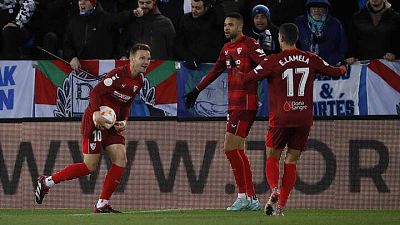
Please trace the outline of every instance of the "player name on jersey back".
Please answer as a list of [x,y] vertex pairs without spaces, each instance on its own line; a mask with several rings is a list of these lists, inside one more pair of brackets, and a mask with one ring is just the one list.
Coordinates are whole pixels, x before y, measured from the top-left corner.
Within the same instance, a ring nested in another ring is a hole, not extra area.
[[283,66],[288,63],[291,62],[296,61],[301,62],[305,62],[303,63],[309,64],[309,58],[303,55],[287,55],[289,56],[285,56],[283,59],[279,60],[279,63],[282,67]]

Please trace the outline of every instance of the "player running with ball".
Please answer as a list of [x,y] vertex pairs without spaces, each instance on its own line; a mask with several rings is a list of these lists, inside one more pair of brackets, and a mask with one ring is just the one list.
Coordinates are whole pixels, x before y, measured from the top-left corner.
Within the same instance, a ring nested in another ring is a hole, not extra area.
[[[44,197],[52,187],[61,182],[78,178],[89,174],[97,168],[101,155],[100,153],[102,148],[106,151],[112,161],[112,165],[105,178],[99,200],[93,207],[94,213],[121,213],[110,206],[110,199],[118,184],[123,174],[127,160],[125,146],[125,139],[121,132],[125,130],[128,117],[132,102],[141,89],[143,84],[144,74],[150,63],[150,46],[143,44],[136,44],[131,48],[129,58],[130,64],[116,68],[110,71],[102,81],[98,83],[90,93],[90,102],[82,118],[81,130],[82,136],[82,142],[83,162],[70,165],[66,167],[62,170],[49,176],[39,176],[35,193],[36,203],[41,204]],[[111,108],[115,111],[117,122],[109,129],[105,129],[111,125],[100,113],[100,106],[107,106]]]

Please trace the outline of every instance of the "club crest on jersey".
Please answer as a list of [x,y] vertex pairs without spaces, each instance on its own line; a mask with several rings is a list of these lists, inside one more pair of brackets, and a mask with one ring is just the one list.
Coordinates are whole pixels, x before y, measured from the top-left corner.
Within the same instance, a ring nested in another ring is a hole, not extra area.
[[135,93],[138,88],[138,86],[134,85],[133,89],[133,93],[134,91]]
[[96,146],[96,143],[90,143],[90,147],[92,151],[95,150]]
[[242,48],[237,48],[237,53],[240,54],[242,50]]

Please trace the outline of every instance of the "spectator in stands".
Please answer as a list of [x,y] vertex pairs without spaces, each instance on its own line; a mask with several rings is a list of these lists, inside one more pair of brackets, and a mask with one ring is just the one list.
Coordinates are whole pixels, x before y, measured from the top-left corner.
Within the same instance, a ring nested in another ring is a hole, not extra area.
[[[37,7],[37,11],[33,17],[31,21],[32,26],[34,35],[35,43],[50,52],[61,57],[62,56],[61,52],[62,48],[64,35],[68,19],[72,14],[72,10],[73,0],[36,0],[38,3]],[[44,52],[41,51],[36,54],[35,58],[40,59],[54,59],[54,57]]]
[[1,1],[0,6],[0,24],[2,31],[0,39],[1,43],[1,58],[4,59],[13,60],[21,59],[21,54],[20,49],[23,45],[31,36],[30,32],[28,28],[29,21],[34,13],[35,9],[35,4],[34,0],[10,0],[6,1]]
[[271,14],[271,18],[275,25],[279,27],[282,24],[288,22],[293,23],[296,17],[304,13],[305,9],[305,1],[307,0],[263,0],[258,3],[262,4],[262,3],[266,5],[270,10]]
[[318,55],[331,65],[336,65],[341,63],[345,59],[345,55],[347,51],[347,38],[344,30],[339,20],[336,18],[330,15],[330,4],[328,0],[307,0],[306,5],[307,10],[305,14],[296,18],[295,23],[299,29],[299,35],[298,44],[300,50],[313,52]]
[[256,39],[263,49],[265,54],[268,55],[279,52],[280,50],[278,39],[278,35],[279,29],[272,22],[270,15],[271,15],[269,10],[267,6],[261,5],[257,5],[252,9],[253,27],[252,31],[247,35]]
[[390,61],[394,60],[399,56],[400,42],[400,17],[399,13],[392,9],[390,4],[385,0],[369,0],[366,6],[354,15],[353,19],[350,24],[349,32],[349,52],[346,61],[348,64],[352,64],[357,60],[368,60],[382,58]]
[[211,5],[211,0],[192,0],[192,12],[185,14],[181,21],[177,34],[176,41],[176,60],[186,61],[186,65],[191,69],[197,69],[197,65],[200,63],[208,63],[215,62],[224,43],[223,23],[225,18],[223,10],[221,5]]
[[178,27],[181,19],[184,14],[184,0],[156,0],[156,4],[161,14],[169,18],[173,24],[176,31]]
[[[351,20],[353,15],[360,9],[360,0],[348,0],[344,1],[332,0],[330,2],[330,15],[336,17],[341,23],[341,24],[347,34],[347,29]],[[368,0],[364,0],[362,1],[366,1]]]
[[119,45],[119,53],[122,58],[126,58],[127,54],[126,49],[130,49],[130,47],[137,43],[144,43],[149,45],[152,51],[152,55],[153,59],[173,59],[174,48],[175,30],[171,20],[161,14],[156,5],[156,0],[138,0],[138,10],[143,11],[143,16],[132,20],[125,28],[121,36],[121,39]]
[[67,26],[64,42],[64,57],[68,60],[70,60],[70,66],[77,71],[80,66],[79,60],[86,59],[113,59],[116,55],[116,37],[118,30],[118,28],[129,22],[130,19],[136,16],[141,16],[144,14],[139,10],[129,11],[125,11],[118,14],[109,14],[103,10],[100,4],[96,4],[96,0],[79,0],[78,2],[80,13],[79,14],[71,18]]

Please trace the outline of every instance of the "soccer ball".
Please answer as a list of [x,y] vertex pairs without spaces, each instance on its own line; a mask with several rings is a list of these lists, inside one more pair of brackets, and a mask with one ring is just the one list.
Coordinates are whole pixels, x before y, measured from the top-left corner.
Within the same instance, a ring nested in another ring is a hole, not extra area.
[[[110,129],[115,124],[116,120],[116,116],[115,112],[111,107],[105,106],[100,106],[100,112],[102,117],[106,119],[110,123],[105,126],[106,129]],[[94,120],[94,114],[93,116],[93,120],[96,126],[96,122]]]

